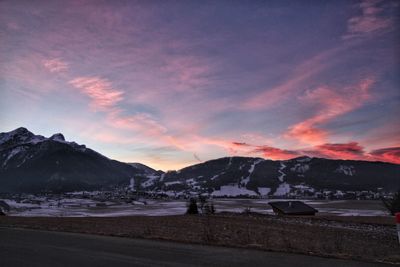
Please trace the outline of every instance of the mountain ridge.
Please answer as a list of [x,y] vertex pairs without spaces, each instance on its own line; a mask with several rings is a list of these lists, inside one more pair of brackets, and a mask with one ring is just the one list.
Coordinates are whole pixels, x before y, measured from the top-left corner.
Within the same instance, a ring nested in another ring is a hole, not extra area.
[[60,192],[78,190],[94,190],[127,184],[133,176],[142,175],[146,173],[141,169],[131,165],[111,159],[83,145],[66,141],[63,135],[59,133],[55,134],[48,138],[40,135],[35,135],[25,128],[21,127],[9,132],[0,133],[0,192],[41,192],[45,191]]
[[128,186],[133,178],[136,190],[155,192],[165,192],[176,194],[206,193],[216,196],[231,195],[268,196],[284,196],[300,190],[310,193],[323,189],[332,190],[376,190],[380,188],[387,190],[395,190],[400,187],[400,165],[391,163],[375,161],[345,160],[314,158],[303,156],[287,160],[279,160],[275,161],[263,158],[241,157],[227,157],[215,159],[185,167],[179,170],[164,172],[155,170],[141,163],[126,163],[113,160],[83,145],[66,141],[61,133],[55,134],[48,138],[40,135],[35,135],[25,128],[21,127],[9,132],[0,133],[0,192],[41,192],[46,191],[57,192],[105,189]]

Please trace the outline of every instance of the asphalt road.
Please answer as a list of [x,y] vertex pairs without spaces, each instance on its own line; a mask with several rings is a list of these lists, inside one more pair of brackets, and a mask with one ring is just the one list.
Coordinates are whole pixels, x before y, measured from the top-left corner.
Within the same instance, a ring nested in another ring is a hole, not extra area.
[[100,236],[70,233],[52,232],[10,228],[0,228],[0,267],[17,266],[28,266],[32,267],[39,266],[43,267],[48,266],[111,266],[115,267],[124,266],[227,266],[231,267],[238,266],[242,267],[249,266],[274,266],[283,267],[294,266],[298,267],[305,266],[309,267],[316,266],[332,267],[345,266],[363,267],[376,266],[385,266],[387,265],[300,255],[230,248],[184,244],[160,241]]

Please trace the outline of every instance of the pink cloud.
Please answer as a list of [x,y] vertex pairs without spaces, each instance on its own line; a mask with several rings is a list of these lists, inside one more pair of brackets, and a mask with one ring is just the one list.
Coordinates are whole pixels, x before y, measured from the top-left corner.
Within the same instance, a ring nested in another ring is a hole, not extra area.
[[365,152],[363,147],[356,142],[350,142],[348,143],[336,143],[332,144],[328,143],[320,145],[315,147],[316,152],[325,157],[331,158],[348,159],[364,159],[365,157]]
[[11,21],[6,24],[8,29],[14,30],[16,31],[21,29],[20,25],[16,22],[15,21]]
[[367,152],[363,146],[356,142],[351,142],[347,143],[325,144],[314,147],[311,149],[302,151],[302,153],[313,156],[336,159],[364,160],[371,161],[380,161],[393,163],[400,164],[400,147],[394,147],[382,148],[374,150]]
[[44,59],[41,54],[24,51],[12,57],[12,59],[5,60],[0,66],[0,76],[6,78],[9,82],[24,85],[22,86],[12,86],[3,90],[9,90],[13,92],[13,94],[23,97],[32,101],[32,104],[36,103],[48,95],[49,92],[53,92],[59,90],[59,86],[58,81],[55,75],[50,75],[47,69],[43,65]]
[[233,142],[231,143],[235,146],[242,147],[249,147],[252,145],[242,142]]
[[350,18],[347,23],[347,33],[341,37],[344,39],[350,39],[358,37],[365,37],[373,35],[382,33],[391,28],[393,24],[393,18],[386,18],[382,16],[385,10],[386,6],[381,4],[383,2],[379,0],[378,1],[370,0],[363,0],[358,6],[359,9],[361,9],[361,15],[355,16]]
[[267,145],[254,145],[243,142],[232,142],[231,147],[237,149],[235,154],[256,155],[275,160],[285,160],[305,155],[313,157],[317,157],[333,159],[361,160],[372,161],[380,161],[400,164],[400,147],[393,147],[378,149],[367,152],[363,146],[357,142],[339,143],[326,143],[304,149],[290,150],[280,148]]
[[[167,128],[165,127],[152,116],[146,113],[138,113],[131,115],[125,115],[123,109],[118,106],[121,101],[124,100],[124,92],[114,88],[112,84],[109,80],[98,77],[80,77],[70,81],[69,83],[80,90],[83,93],[90,97],[91,101],[90,105],[93,109],[95,111],[99,110],[105,112],[105,120],[109,126],[119,130],[125,130],[138,137],[141,136],[141,142],[163,144],[172,144],[177,147],[182,148],[174,139],[172,136],[167,135]],[[112,140],[112,137],[109,136],[104,139],[108,140]]]
[[209,82],[206,76],[210,73],[210,68],[204,60],[200,58],[191,56],[176,56],[169,58],[171,57],[164,56],[164,66],[160,69],[168,75],[173,84],[174,89],[178,91],[183,91],[193,89],[205,85]]
[[49,59],[43,60],[43,64],[46,69],[51,72],[54,73],[64,72],[68,70],[70,65],[59,58],[52,58],[54,59]]
[[250,152],[253,153],[262,153],[263,156],[267,158],[275,160],[278,159],[284,160],[293,158],[301,155],[299,152],[277,148],[269,146],[259,146]]
[[391,147],[387,148],[383,148],[371,151],[370,154],[373,158],[377,160],[389,162],[393,163],[400,164],[400,147]]
[[167,131],[167,129],[154,119],[151,115],[144,113],[140,113],[133,115],[126,116],[121,114],[119,110],[115,110],[109,114],[107,119],[109,124],[116,128],[121,129],[125,129],[133,131],[140,132],[148,136],[159,136],[164,135]]
[[286,81],[276,87],[268,88],[262,92],[255,95],[244,101],[241,108],[248,109],[261,109],[270,107],[278,104],[286,98],[299,92],[304,89],[304,85],[308,80],[328,67],[332,64],[334,64],[335,59],[332,59],[336,54],[344,50],[347,47],[343,46],[325,51],[316,55],[297,66],[295,66],[293,72]]
[[231,144],[233,149],[235,149],[236,153],[238,153],[250,155],[261,155],[264,157],[271,159],[284,159],[284,160],[292,158],[301,155],[299,152],[279,148],[267,145],[253,145],[248,143],[242,142],[232,142]]
[[68,83],[81,90],[81,92],[85,94],[91,98],[91,107],[95,110],[107,110],[115,106],[119,102],[123,99],[123,91],[118,90],[113,88],[111,82],[105,79],[98,77],[80,77],[72,80]]
[[315,115],[290,127],[284,137],[297,140],[303,144],[316,145],[326,143],[330,133],[326,130],[320,128],[321,125],[339,116],[354,110],[360,107],[370,98],[369,89],[375,82],[371,79],[367,79],[354,86],[348,87],[341,90],[336,90],[326,87],[320,87],[314,90],[307,92],[305,96],[300,98],[300,101],[307,105],[313,105],[317,104],[318,109]]

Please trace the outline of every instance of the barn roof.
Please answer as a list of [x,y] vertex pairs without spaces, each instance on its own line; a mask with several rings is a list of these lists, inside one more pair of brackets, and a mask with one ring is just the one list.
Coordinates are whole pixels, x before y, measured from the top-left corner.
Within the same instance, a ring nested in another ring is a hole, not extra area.
[[314,214],[319,211],[301,201],[276,201],[274,202],[270,202],[267,204],[271,205],[274,211],[279,213],[291,215],[303,215]]

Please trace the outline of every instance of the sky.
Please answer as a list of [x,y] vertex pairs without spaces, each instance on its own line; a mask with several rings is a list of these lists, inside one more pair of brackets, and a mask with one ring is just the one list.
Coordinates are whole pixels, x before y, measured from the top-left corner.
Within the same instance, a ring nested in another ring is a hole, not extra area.
[[110,158],[126,162],[140,162],[157,169],[172,170],[216,158],[230,156],[262,157],[268,159],[288,159],[304,155],[323,158],[373,160],[400,163],[400,60],[399,1],[255,1],[160,1],[156,0],[144,1],[44,1],[0,0],[0,133],[24,126],[36,134],[47,136],[60,132],[70,141],[84,144]]

